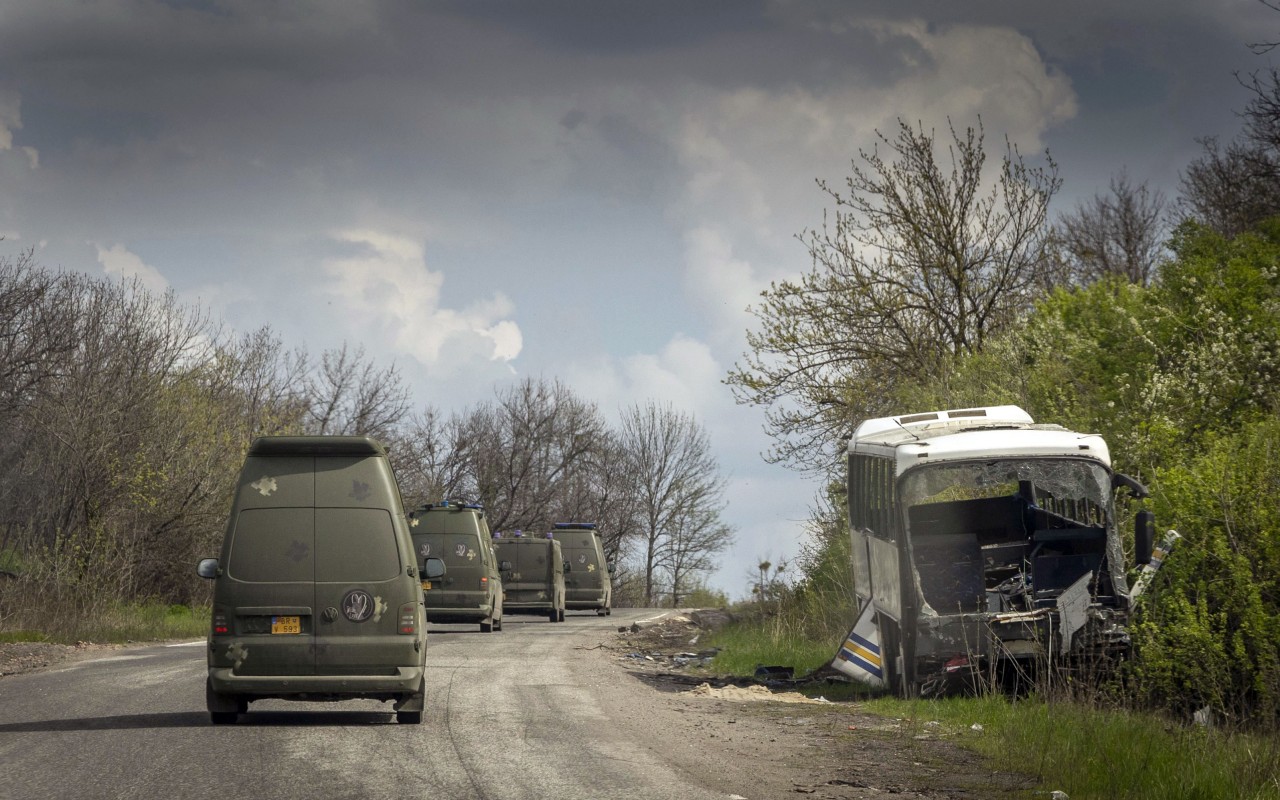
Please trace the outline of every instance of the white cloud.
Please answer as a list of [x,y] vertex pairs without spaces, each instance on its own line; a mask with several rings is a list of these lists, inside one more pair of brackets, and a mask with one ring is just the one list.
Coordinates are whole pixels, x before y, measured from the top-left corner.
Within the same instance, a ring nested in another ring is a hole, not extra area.
[[39,154],[36,148],[28,146],[22,146],[20,149],[27,157],[30,168],[34,170],[39,168]]
[[169,287],[169,283],[157,269],[144,263],[141,258],[120,244],[113,245],[109,248],[104,248],[101,244],[93,243],[97,253],[97,257],[106,275],[123,281],[136,280],[145,288],[158,294],[165,292]]
[[675,334],[657,354],[638,354],[614,359],[603,358],[584,364],[572,364],[567,369],[567,377],[576,392],[593,399],[606,409],[617,409],[652,399],[692,414],[705,423],[727,396],[719,382],[724,372],[706,344],[681,334]]
[[373,230],[351,230],[334,233],[331,238],[354,246],[360,252],[354,256],[326,260],[323,267],[329,279],[323,290],[346,308],[349,317],[362,321],[377,334],[385,335],[394,352],[407,354],[426,366],[438,365],[446,355],[453,359],[484,358],[494,361],[510,362],[520,354],[524,342],[518,325],[508,317],[515,311],[512,302],[500,293],[460,310],[441,308],[441,291],[445,280],[443,272],[432,272],[426,265],[423,246],[415,239]]
[[721,326],[721,335],[738,337],[746,323],[745,309],[759,300],[759,293],[766,282],[759,279],[750,263],[734,255],[728,235],[710,226],[702,226],[686,232],[684,239],[686,282],[695,294],[701,298],[704,306],[710,306],[715,312],[713,318]]
[[988,150],[997,158],[1003,151],[1005,135],[1033,157],[1048,129],[1076,115],[1078,102],[1069,79],[1045,63],[1029,38],[1010,28],[961,25],[933,28],[920,21],[894,22],[855,19],[846,26],[870,30],[880,39],[911,42],[919,54],[891,83],[870,83],[854,73],[825,87],[741,88],[717,93],[707,90],[690,97],[671,140],[686,175],[682,194],[670,214],[684,223],[686,280],[699,302],[723,330],[744,327],[743,309],[772,280],[789,277],[809,267],[809,259],[795,235],[821,226],[830,201],[814,184],[820,178],[840,190],[859,149],[870,151],[876,144],[875,130],[894,136],[897,118],[935,130],[939,141],[946,142],[948,118],[961,130],[982,118]]

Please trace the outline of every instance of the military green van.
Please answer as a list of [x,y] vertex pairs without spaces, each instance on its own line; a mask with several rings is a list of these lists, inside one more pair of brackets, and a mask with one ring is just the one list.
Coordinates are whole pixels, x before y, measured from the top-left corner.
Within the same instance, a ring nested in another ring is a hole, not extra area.
[[409,525],[416,555],[420,563],[430,557],[440,558],[446,564],[447,574],[442,580],[423,580],[427,620],[432,623],[478,623],[481,632],[501,631],[503,611],[501,574],[493,550],[491,534],[481,505],[445,501],[425,505],[410,513]]
[[612,591],[611,580],[612,564],[607,561],[604,553],[601,534],[594,523],[556,523],[552,535],[560,542],[566,565],[565,577],[567,610],[593,610],[600,616],[610,615]]
[[493,545],[501,568],[505,595],[504,607],[508,613],[545,614],[550,622],[563,622],[565,617],[565,595],[564,564],[560,541],[547,537],[527,537],[518,532],[511,536],[495,535]]
[[251,444],[237,484],[220,558],[200,561],[197,574],[214,580],[212,621],[208,642],[207,708],[214,724],[234,723],[255,699],[274,698],[305,701],[328,701],[361,698],[394,701],[397,722],[420,723],[424,707],[426,632],[421,580],[441,577],[446,569],[440,560],[417,563],[397,484],[382,444],[368,437],[260,437]]

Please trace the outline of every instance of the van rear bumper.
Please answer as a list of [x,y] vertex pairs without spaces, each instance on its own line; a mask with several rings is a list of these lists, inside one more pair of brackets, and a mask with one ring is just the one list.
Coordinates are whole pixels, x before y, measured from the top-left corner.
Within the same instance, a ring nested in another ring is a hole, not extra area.
[[429,623],[458,623],[481,622],[490,617],[490,608],[486,605],[468,608],[464,607],[448,607],[426,608],[426,618]]
[[417,692],[423,682],[424,668],[420,666],[394,668],[397,674],[375,675],[312,675],[282,676],[236,675],[232,668],[210,668],[209,675],[214,691],[223,694],[247,695],[251,698],[276,698],[300,700],[325,700],[349,698],[394,699]]

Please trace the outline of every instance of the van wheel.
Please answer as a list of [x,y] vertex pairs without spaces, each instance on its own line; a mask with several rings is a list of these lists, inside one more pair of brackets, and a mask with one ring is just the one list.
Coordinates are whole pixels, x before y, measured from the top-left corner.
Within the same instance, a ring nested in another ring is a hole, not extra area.
[[565,622],[565,610],[563,609],[558,610],[557,621],[560,622]]
[[491,619],[487,621],[484,621],[479,624],[480,632],[485,633],[491,633],[494,629],[494,625]]
[[502,629],[502,618],[496,618],[493,623],[493,629],[500,632]]
[[421,724],[423,715],[423,711],[396,711],[396,722],[402,724]]
[[558,621],[559,614],[557,609],[552,608],[548,613],[548,620],[553,623]]

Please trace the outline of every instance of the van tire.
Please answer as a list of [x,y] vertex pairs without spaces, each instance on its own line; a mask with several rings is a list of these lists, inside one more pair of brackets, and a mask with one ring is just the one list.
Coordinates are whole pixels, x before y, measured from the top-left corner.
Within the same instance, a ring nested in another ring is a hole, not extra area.
[[396,711],[396,721],[400,724],[421,724],[423,716],[423,711]]
[[491,633],[494,629],[494,625],[491,617],[489,620],[483,621],[479,623],[480,632],[485,633]]
[[559,609],[557,616],[557,622],[565,622],[565,609]]
[[500,632],[502,629],[502,618],[498,617],[500,618],[495,619],[493,623],[493,627],[494,631]]
[[244,698],[215,692],[212,686],[211,679],[207,679],[206,686],[206,704],[212,724],[216,725],[235,724],[239,715],[247,711],[248,703]]
[[547,615],[549,622],[554,623],[558,621],[559,614],[558,610],[553,608],[549,611]]

